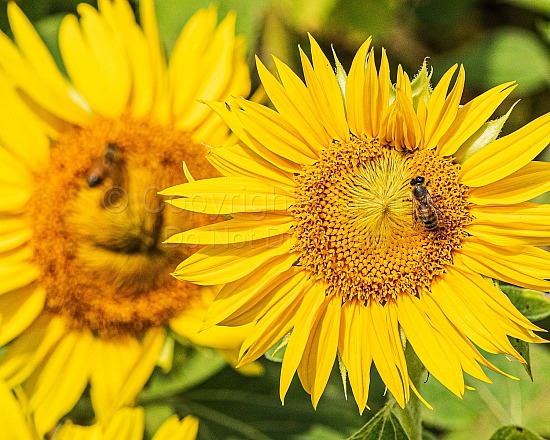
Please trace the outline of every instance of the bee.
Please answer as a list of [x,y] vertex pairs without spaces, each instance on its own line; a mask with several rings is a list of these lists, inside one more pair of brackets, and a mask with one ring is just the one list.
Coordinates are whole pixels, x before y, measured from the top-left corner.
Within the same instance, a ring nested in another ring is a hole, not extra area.
[[428,231],[435,231],[438,227],[438,210],[432,199],[428,189],[424,184],[426,179],[422,176],[418,176],[410,180],[413,209],[413,222],[419,221]]
[[113,143],[109,143],[106,148],[103,157],[97,158],[94,162],[86,177],[86,181],[89,187],[93,188],[102,184],[105,179],[111,172],[115,165],[119,153],[119,149],[117,145]]

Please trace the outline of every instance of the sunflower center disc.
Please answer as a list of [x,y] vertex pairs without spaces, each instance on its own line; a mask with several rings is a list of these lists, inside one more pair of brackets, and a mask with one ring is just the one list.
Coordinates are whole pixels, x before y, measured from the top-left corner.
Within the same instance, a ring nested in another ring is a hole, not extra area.
[[124,117],[119,120],[97,118],[84,128],[73,127],[64,132],[51,148],[50,168],[37,177],[36,190],[30,202],[29,211],[33,225],[33,260],[40,270],[40,282],[47,291],[46,311],[64,317],[70,328],[81,329],[86,328],[103,337],[138,336],[151,327],[161,325],[187,307],[198,295],[196,286],[173,279],[168,272],[194,250],[178,245],[163,245],[162,241],[174,234],[207,223],[208,217],[190,213],[184,213],[164,203],[156,192],[179,181],[182,159],[186,161],[199,177],[208,177],[213,171],[205,169],[203,147],[195,145],[188,134]]
[[[297,176],[297,204],[292,208],[297,224],[295,234],[297,241],[296,250],[301,253],[300,262],[316,279],[325,279],[328,294],[340,294],[345,301],[354,297],[367,302],[370,298],[382,302],[403,293],[419,294],[423,287],[429,286],[433,278],[444,272],[444,265],[452,263],[452,251],[460,246],[461,241],[466,235],[463,228],[472,220],[467,208],[467,188],[457,183],[458,169],[449,158],[438,157],[432,151],[400,152],[388,146],[380,146],[377,140],[367,142],[354,138],[348,143],[333,142],[332,146],[323,152],[320,159]],[[430,231],[418,220],[414,220],[410,180],[418,176],[424,177],[434,205],[437,209],[438,225],[436,230]]]

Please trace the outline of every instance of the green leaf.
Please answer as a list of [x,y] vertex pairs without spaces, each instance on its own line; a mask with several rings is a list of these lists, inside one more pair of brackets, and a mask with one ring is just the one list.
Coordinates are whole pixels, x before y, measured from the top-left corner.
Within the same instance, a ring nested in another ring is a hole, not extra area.
[[527,362],[523,366],[525,370],[533,382],[533,377],[531,368],[529,344],[526,342],[517,338],[509,337],[511,344],[518,352],[523,358]]
[[547,0],[504,0],[507,2],[533,11],[542,13],[550,17],[550,2]]
[[[213,439],[266,440],[293,440],[311,438],[338,440],[349,436],[368,420],[374,411],[366,411],[363,417],[359,415],[354,399],[344,400],[338,369],[334,368],[328,384],[316,410],[312,408],[310,396],[304,391],[297,377],[293,381],[282,406],[279,395],[280,364],[261,359],[265,372],[263,376],[255,377],[243,376],[233,369],[228,368],[196,387],[165,400],[173,402],[174,409],[181,416],[192,414],[200,419],[198,440]],[[375,410],[381,407],[380,401],[376,402],[376,397],[382,398],[384,386],[379,378],[372,377],[371,386],[371,397],[368,404]]]
[[469,138],[466,141],[456,152],[455,157],[457,163],[462,163],[471,156],[497,138],[516,104],[516,102],[511,107],[506,114],[497,119],[486,122]]
[[527,318],[532,321],[538,321],[547,318],[550,314],[550,297],[542,292],[532,290],[504,284],[500,284],[499,288],[505,293],[516,308]]
[[535,380],[531,382],[521,363],[501,355],[483,355],[496,367],[520,379],[514,380],[491,371],[485,372],[493,383],[485,383],[466,376],[466,384],[475,388],[475,390],[467,390],[462,400],[455,396],[432,377],[422,388],[421,393],[434,408],[433,412],[424,408],[423,419],[425,424],[447,433],[445,439],[488,439],[500,426],[520,424],[546,437],[550,436],[550,425],[548,421],[548,397],[550,393],[550,377],[547,370],[550,363],[550,353],[543,347],[534,344],[531,348],[531,366]]
[[462,62],[465,66],[467,78],[470,87],[475,86],[481,89],[487,89],[497,84],[509,81],[516,80],[520,87],[515,91],[521,95],[531,94],[546,88],[550,80],[550,56],[544,44],[531,32],[514,28],[499,28],[483,37],[473,44],[462,48],[447,57],[435,70],[440,76],[445,70],[444,66],[450,66],[458,61]]
[[432,92],[432,89],[430,85],[430,81],[432,74],[433,68],[428,69],[426,60],[419,71],[416,75],[411,81],[411,87],[412,91],[413,103],[414,108],[418,108],[418,102],[421,98],[426,104]]
[[226,364],[224,359],[214,350],[185,347],[180,344],[176,344],[174,350],[173,368],[168,374],[157,368],[151,378],[146,389],[141,394],[139,398],[139,404],[162,401],[167,396],[171,396],[194,387],[203,382],[224,368]]
[[355,434],[348,438],[348,440],[409,440],[409,438],[398,419],[391,410],[392,405],[387,405],[380,411],[362,428]]
[[290,338],[290,334],[287,334],[277,343],[269,350],[265,353],[265,357],[269,360],[275,362],[281,363],[283,360],[284,354],[286,350],[286,347]]
[[517,426],[506,426],[501,428],[497,431],[491,436],[490,440],[545,440],[541,436],[524,428]]

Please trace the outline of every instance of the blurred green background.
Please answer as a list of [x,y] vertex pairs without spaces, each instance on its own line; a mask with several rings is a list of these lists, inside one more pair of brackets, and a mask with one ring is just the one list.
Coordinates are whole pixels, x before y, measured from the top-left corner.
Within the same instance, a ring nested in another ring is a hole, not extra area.
[[[347,71],[355,51],[368,36],[373,36],[374,46],[387,48],[394,82],[398,63],[413,77],[426,57],[434,68],[435,83],[453,63],[464,63],[466,70],[466,86],[463,103],[499,83],[514,80],[520,85],[498,110],[496,116],[504,114],[515,101],[520,100],[504,128],[504,132],[510,132],[550,110],[550,0],[301,0],[221,0],[217,2],[221,18],[230,10],[237,11],[237,32],[246,35],[249,47],[249,58],[254,84],[259,84],[252,62],[256,53],[269,67],[272,53],[300,73],[297,45],[309,52],[308,31],[317,39],[327,54],[334,48]],[[281,407],[278,395],[279,364],[263,360],[266,372],[262,378],[247,378],[236,373],[208,350],[197,350],[187,347],[177,351],[174,371],[167,375],[158,370],[140,401],[146,407],[148,436],[168,414],[175,411],[182,415],[192,413],[201,419],[200,439],[343,439],[358,428],[381,407],[385,400],[383,386],[374,371],[369,404],[372,409],[360,417],[351,395],[346,403],[337,367],[316,412],[312,408],[307,395],[295,380],[287,398],[286,407]],[[549,351],[546,347],[532,353],[534,385],[517,364],[501,358],[499,366],[522,377],[521,383],[497,377],[493,387],[472,383],[479,391],[469,392],[463,401],[442,390],[434,379],[429,380],[423,392],[437,410],[425,412],[425,420],[433,438],[467,440],[488,438],[501,425],[517,423],[550,437],[550,398]],[[78,0],[20,0],[19,4],[34,24],[56,58],[60,62],[57,35],[60,22],[65,13],[75,13]],[[156,0],[156,6],[161,36],[168,55],[183,25],[196,10],[212,3],[207,0]],[[0,28],[10,35],[6,11],[6,1],[0,3]],[[70,416],[86,420],[87,403],[84,398]],[[548,147],[539,159],[550,160]],[[548,318],[538,324],[550,330]],[[130,1],[137,12],[139,1]],[[550,202],[548,195],[540,201]]]

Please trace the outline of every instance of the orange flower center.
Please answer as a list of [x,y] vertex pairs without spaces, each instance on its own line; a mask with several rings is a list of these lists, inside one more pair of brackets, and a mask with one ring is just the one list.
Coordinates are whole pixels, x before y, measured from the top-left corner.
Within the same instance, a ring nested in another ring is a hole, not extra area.
[[[397,151],[391,147],[379,144],[378,140],[364,141],[354,137],[349,143],[333,142],[332,146],[324,151],[320,159],[295,178],[297,185],[297,203],[292,209],[297,225],[294,233],[297,239],[296,251],[301,252],[300,263],[316,279],[325,279],[328,294],[339,294],[345,300],[357,298],[365,302],[372,299],[382,302],[404,293],[417,294],[430,285],[433,278],[444,272],[445,265],[452,264],[452,251],[459,247],[466,234],[462,228],[472,220],[467,208],[467,188],[457,182],[458,169],[451,159],[436,156],[433,151]],[[421,188],[414,192],[411,178],[424,177]],[[422,197],[425,188],[428,197]]]
[[199,177],[209,177],[216,172],[204,161],[205,147],[194,144],[189,134],[124,117],[118,120],[96,118],[86,127],[73,127],[64,131],[52,146],[50,166],[36,178],[36,189],[30,203],[29,211],[33,226],[33,260],[40,270],[40,282],[47,291],[46,311],[64,317],[70,328],[79,329],[87,328],[102,337],[138,336],[151,327],[162,325],[188,307],[198,296],[198,287],[172,279],[168,272],[195,249],[178,245],[163,245],[162,241],[175,233],[208,223],[210,218],[189,212],[182,212],[162,201],[156,192],[181,180],[181,164],[184,159]]

